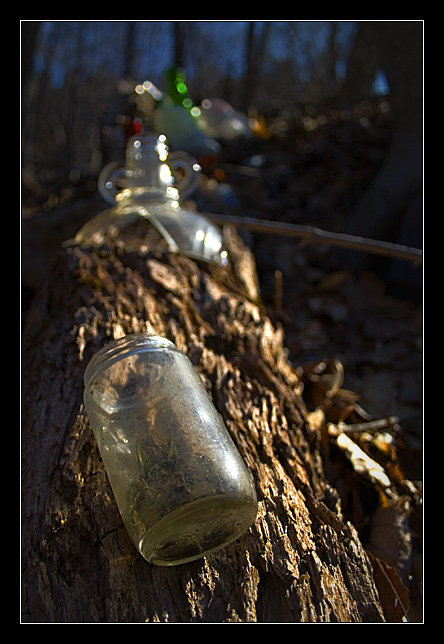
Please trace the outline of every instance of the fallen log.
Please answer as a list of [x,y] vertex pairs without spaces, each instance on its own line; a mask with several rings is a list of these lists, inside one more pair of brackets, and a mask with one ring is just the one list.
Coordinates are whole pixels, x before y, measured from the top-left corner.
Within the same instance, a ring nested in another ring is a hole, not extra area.
[[[146,221],[108,238],[102,247],[64,243],[49,275],[40,288],[27,315],[22,342],[22,542],[22,621],[28,623],[200,623],[385,622],[370,563],[354,527],[343,518],[338,491],[327,482],[321,454],[318,414],[309,412],[304,404],[301,377],[286,358],[283,329],[272,324],[260,300],[253,256],[230,227],[224,231],[230,258],[229,267],[212,266],[170,253]],[[260,505],[256,521],[246,534],[219,552],[187,564],[166,568],[149,564],[135,550],[122,523],[82,402],[84,368],[93,354],[108,341],[134,332],[148,332],[170,338],[191,360],[253,476]]]

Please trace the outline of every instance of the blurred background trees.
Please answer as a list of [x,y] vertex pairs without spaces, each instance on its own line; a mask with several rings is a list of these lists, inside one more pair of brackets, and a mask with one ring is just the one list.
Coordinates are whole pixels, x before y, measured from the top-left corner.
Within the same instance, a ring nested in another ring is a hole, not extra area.
[[[196,105],[206,98],[219,97],[253,119],[259,115],[269,131],[267,151],[282,154],[275,161],[275,186],[267,196],[273,198],[272,216],[323,226],[342,232],[415,246],[422,245],[423,117],[423,21],[242,21],[62,21],[46,22],[22,21],[22,193],[28,216],[44,203],[46,211],[62,203],[61,193],[85,197],[96,192],[96,179],[103,165],[113,160],[123,161],[125,143],[124,119],[136,114],[136,85],[148,80],[163,92],[167,90],[166,70],[174,65],[184,70],[189,93]],[[224,161],[239,163],[266,148],[256,142],[239,146],[231,159],[224,149]],[[373,263],[365,254],[346,255],[335,260],[357,272]],[[390,268],[378,258],[376,267],[384,272]],[[322,211],[323,220],[313,219],[313,211]],[[286,209],[287,200],[298,206]]]
[[125,80],[140,82],[148,79],[163,90],[165,86],[164,70],[174,62],[186,71],[190,92],[195,103],[206,97],[219,96],[244,112],[253,107],[269,119],[294,119],[309,105],[329,104],[344,105],[367,98],[377,91],[384,93],[390,90],[384,69],[380,67],[375,40],[369,32],[368,23],[317,21],[256,22],[216,21],[64,21],[44,22],[22,21],[22,164],[27,177],[43,185],[58,185],[97,173],[103,163],[100,142],[104,127],[114,127],[114,119],[128,99]]

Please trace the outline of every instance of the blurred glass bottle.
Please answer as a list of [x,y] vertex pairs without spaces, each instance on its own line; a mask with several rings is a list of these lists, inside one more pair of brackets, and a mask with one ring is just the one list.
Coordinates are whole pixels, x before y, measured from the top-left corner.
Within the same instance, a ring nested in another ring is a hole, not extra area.
[[[113,207],[101,213],[85,224],[75,237],[76,242],[99,242],[108,228],[112,226],[122,227],[136,221],[139,216],[148,219],[168,243],[170,250],[197,259],[222,265],[227,264],[227,253],[223,246],[221,230],[204,216],[183,207],[179,199],[187,197],[197,185],[200,175],[200,167],[188,154],[179,151],[169,154],[165,135],[158,136],[142,132],[131,137],[127,143],[125,168],[114,162],[105,167],[99,177],[99,190],[103,198]],[[124,187],[119,192],[119,182],[123,182]],[[176,182],[174,175],[181,177]]]
[[182,106],[190,115],[193,119],[197,119],[200,114],[200,110],[192,101],[186,81],[185,72],[177,67],[170,67],[165,72],[167,83],[167,90],[169,98],[173,104]]

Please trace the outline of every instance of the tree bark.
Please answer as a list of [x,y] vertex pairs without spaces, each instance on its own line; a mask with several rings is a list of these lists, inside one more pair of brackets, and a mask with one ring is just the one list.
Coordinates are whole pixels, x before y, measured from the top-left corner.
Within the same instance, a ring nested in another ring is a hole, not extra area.
[[[28,314],[23,334],[22,383],[23,418],[22,423],[22,618],[23,622],[125,623],[162,622],[191,623],[256,622],[384,622],[370,563],[354,527],[343,519],[338,491],[329,485],[323,468],[319,414],[306,409],[300,375],[286,359],[283,330],[270,321],[260,302],[254,259],[233,230],[224,230],[231,260],[228,268],[209,266],[169,252],[151,230],[136,237],[130,229],[100,248],[65,243],[47,280],[41,287]],[[259,504],[258,517],[250,530],[233,544],[206,558],[168,569],[147,564],[132,545],[121,521],[82,402],[84,368],[95,351],[110,339],[141,330],[169,337],[193,362],[255,480]]]

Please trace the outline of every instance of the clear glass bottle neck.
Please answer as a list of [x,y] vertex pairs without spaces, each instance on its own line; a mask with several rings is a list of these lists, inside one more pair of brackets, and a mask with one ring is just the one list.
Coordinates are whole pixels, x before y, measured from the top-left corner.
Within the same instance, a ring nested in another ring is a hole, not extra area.
[[179,199],[179,194],[173,184],[174,180],[167,162],[168,154],[168,148],[165,143],[165,137],[144,133],[130,137],[127,145],[125,169],[126,188],[117,195],[117,203],[125,202],[129,199],[134,201],[167,201]]

